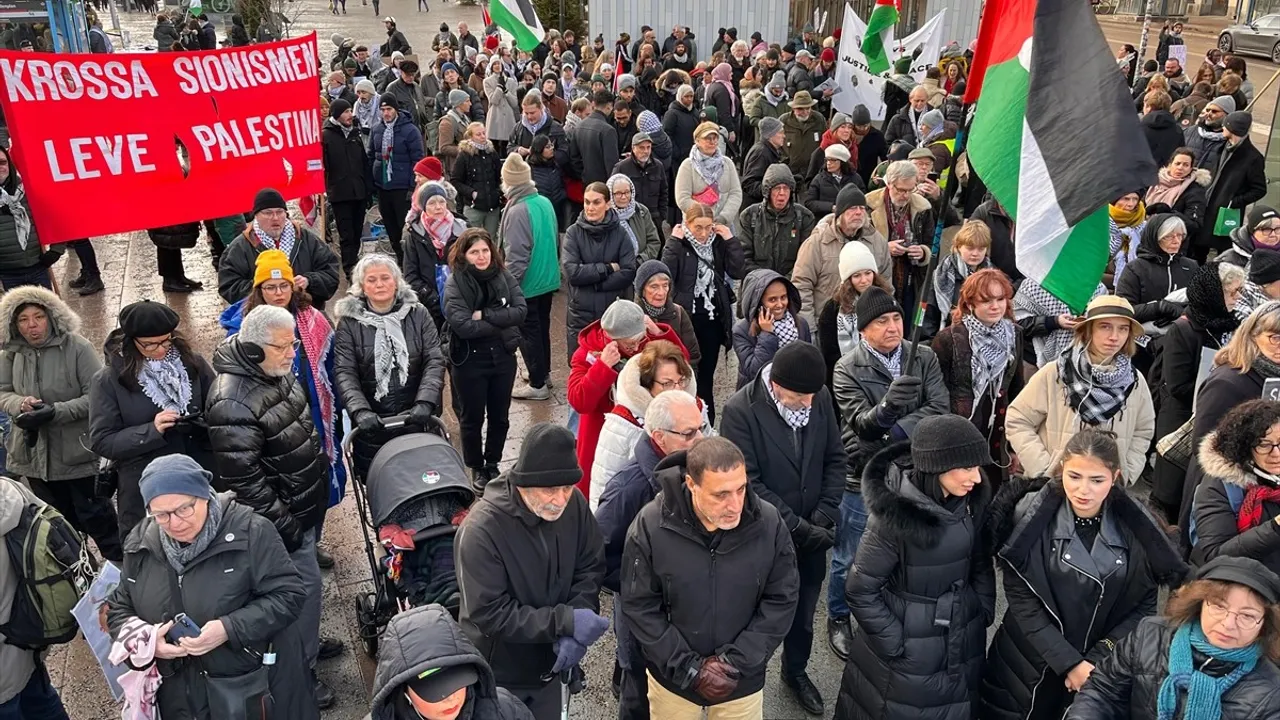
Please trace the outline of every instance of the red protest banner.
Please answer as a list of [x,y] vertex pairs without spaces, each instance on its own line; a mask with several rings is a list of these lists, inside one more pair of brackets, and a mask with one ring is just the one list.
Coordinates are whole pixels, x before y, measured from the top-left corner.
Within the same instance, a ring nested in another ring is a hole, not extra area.
[[[11,135],[13,154],[25,188],[40,241],[45,244],[181,223],[247,212],[258,189],[274,187],[288,199],[324,191],[319,112],[318,52],[314,36],[261,45],[201,52],[141,54],[41,54],[0,51],[0,100]],[[177,145],[184,146],[189,163],[181,163]]]

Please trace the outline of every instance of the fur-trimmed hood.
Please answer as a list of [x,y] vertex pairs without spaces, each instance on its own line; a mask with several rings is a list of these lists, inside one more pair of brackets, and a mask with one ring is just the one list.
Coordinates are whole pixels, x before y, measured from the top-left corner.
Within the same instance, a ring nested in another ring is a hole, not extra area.
[[[1003,486],[990,505],[985,540],[989,554],[1013,563],[1026,556],[1037,540],[1049,532],[1059,509],[1066,498],[1061,481],[1045,477],[1032,478],[1015,477]],[[1147,508],[1116,483],[1105,501],[1114,518],[1126,529],[1145,552],[1149,569],[1158,584],[1165,586],[1177,586],[1190,571],[1173,542]]]
[[19,307],[31,304],[42,307],[50,319],[50,339],[78,333],[81,326],[81,318],[64,301],[51,291],[39,286],[19,286],[8,291],[0,299],[0,346],[6,346],[12,343],[27,344],[17,329],[14,318]]
[[[628,360],[619,374],[615,387],[615,403],[625,408],[630,412],[633,418],[643,418],[653,398],[648,390],[640,384],[640,374],[637,354]],[[696,378],[691,376],[684,391],[696,398],[697,392]]]
[[[868,512],[878,517],[889,536],[923,548],[935,548],[945,533],[945,523],[950,514],[922,492],[912,483],[910,476],[914,471],[910,460],[911,442],[907,440],[894,443],[874,454],[864,468],[861,488]],[[968,498],[975,517],[981,517],[983,508],[989,503],[991,492],[989,481],[985,477]]]
[[[358,287],[354,286],[348,290],[348,295],[337,302],[334,308],[334,316],[335,324],[345,317],[359,317],[367,306],[365,297]],[[401,278],[398,285],[396,307],[402,304],[420,304],[417,295],[408,282]]]
[[[459,152],[473,155],[480,151],[470,139],[458,142]],[[484,150],[490,153],[494,153],[495,149],[491,141],[486,140]]]
[[1197,168],[1192,173],[1196,184],[1207,188],[1211,184],[1212,178],[1212,174],[1208,169],[1202,168]]
[[1258,484],[1257,478],[1248,466],[1228,458],[1216,447],[1217,431],[1208,433],[1201,441],[1198,450],[1198,456],[1199,466],[1206,476],[1216,477],[1224,482],[1246,489]]

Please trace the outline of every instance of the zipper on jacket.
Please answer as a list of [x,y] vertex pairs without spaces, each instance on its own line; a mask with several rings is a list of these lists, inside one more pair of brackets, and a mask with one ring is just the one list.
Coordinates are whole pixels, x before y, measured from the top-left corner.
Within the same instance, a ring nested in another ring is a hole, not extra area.
[[[1054,619],[1058,626],[1060,633],[1064,630],[1060,619],[1044,600],[1029,581],[1005,558],[1008,567],[1022,580]],[[1041,673],[1040,677],[1032,689],[1032,701],[1024,720],[1030,720],[1031,713],[1035,706],[1035,700],[1038,689],[1047,676],[1048,668],[1046,664],[1046,668]]]

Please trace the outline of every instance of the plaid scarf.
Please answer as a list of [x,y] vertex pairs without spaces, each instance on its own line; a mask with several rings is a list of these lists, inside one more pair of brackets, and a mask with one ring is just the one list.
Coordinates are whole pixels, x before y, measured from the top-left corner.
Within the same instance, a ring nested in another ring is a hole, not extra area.
[[1136,379],[1129,357],[1123,354],[1116,355],[1113,366],[1101,367],[1093,365],[1084,346],[1075,343],[1057,361],[1060,378],[1064,388],[1065,400],[1069,408],[1075,410],[1084,424],[1096,426],[1108,421],[1121,410],[1128,396],[1136,385]]
[[897,378],[902,374],[901,367],[902,355],[901,344],[889,355],[882,354],[869,344],[864,337],[860,337],[860,342],[863,348],[867,350],[871,356],[880,362],[886,369],[892,378]]
[[768,363],[761,371],[761,378],[768,393],[783,420],[794,430],[799,430],[805,427],[809,421],[811,408],[805,407],[799,410],[790,409],[778,400],[773,391],[770,379],[772,363]]
[[799,339],[798,330],[794,315],[788,310],[782,317],[774,321],[773,332],[778,339],[780,348],[798,340]]
[[971,353],[972,392],[975,399],[990,391],[994,395],[1002,383],[1004,374],[1011,360],[1015,336],[1013,323],[1004,317],[990,328],[971,314],[965,314],[961,319],[969,332]]
[[271,239],[261,228],[256,218],[253,224],[253,231],[262,247],[266,249],[279,249],[292,261],[295,242],[295,231],[292,221],[286,222],[278,241]]
[[1280,502],[1280,479],[1253,466],[1252,471],[1260,481],[1248,489],[1238,512],[1237,521],[1238,531],[1242,533],[1262,524],[1263,502]]

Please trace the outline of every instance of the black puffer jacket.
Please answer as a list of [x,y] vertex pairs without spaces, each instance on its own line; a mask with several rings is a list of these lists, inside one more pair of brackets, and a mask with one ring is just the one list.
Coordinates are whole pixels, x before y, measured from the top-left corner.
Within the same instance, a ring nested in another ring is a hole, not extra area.
[[[1063,720],[1148,720],[1157,717],[1157,701],[1162,684],[1168,673],[1169,652],[1176,629],[1164,618],[1152,617],[1142,620],[1131,634],[1119,642],[1114,652],[1098,665],[1065,716]],[[1280,669],[1264,657],[1253,671],[1244,676],[1222,695],[1220,720],[1245,720],[1280,717]],[[1219,679],[1232,671],[1236,665],[1211,659],[1192,649],[1192,665]],[[1182,718],[1186,692],[1178,692],[1178,707],[1172,717]]]
[[192,222],[156,228],[148,229],[147,231],[149,238],[157,248],[174,249],[189,249],[195,247],[200,235],[202,227],[200,222]]
[[[566,322],[569,333],[575,336],[593,322],[601,318],[610,304],[625,293],[629,293],[638,264],[635,249],[613,210],[609,209],[601,222],[591,222],[583,212],[574,224],[569,227],[562,248],[562,262],[569,289]],[[615,262],[620,268],[615,271],[609,266]]]
[[[375,328],[360,323],[359,318],[368,306],[364,297],[348,296],[335,305],[337,324],[334,341],[335,390],[354,421],[358,422],[362,413],[371,412],[383,418],[408,412],[417,403],[430,403],[436,411],[440,408],[445,363],[435,323],[407,284],[402,284],[391,313],[399,312],[404,304],[414,305],[403,319],[402,328],[408,348],[408,366],[405,377],[393,371],[386,396],[377,397],[377,379],[375,373]],[[374,433],[368,436],[358,436],[353,444],[358,476],[363,478],[375,453],[391,437],[386,433]]]
[[672,101],[663,117],[663,130],[672,139],[672,167],[676,167],[688,157],[694,146],[693,139],[693,134],[699,122],[698,115],[693,108],[687,108],[676,101]]
[[862,180],[848,163],[842,163],[842,173],[839,179],[827,172],[825,167],[817,173],[807,187],[804,202],[804,206],[810,210],[816,219],[820,219],[833,212],[839,191],[846,185],[853,184],[861,189],[866,190]]
[[213,368],[218,374],[209,392],[205,414],[219,477],[241,502],[273,522],[290,553],[300,546],[305,532],[320,523],[328,504],[329,465],[308,407],[308,393],[292,372],[278,379],[266,375],[237,336],[231,336],[222,342],[214,353]]
[[[914,483],[909,441],[889,446],[868,461],[861,486],[870,518],[854,559],[858,570],[849,574],[844,591],[857,628],[842,679],[835,715],[838,720],[924,719],[933,720],[969,720],[974,717],[986,643],[986,627],[994,620],[996,591],[993,564],[979,537],[990,499],[990,484],[982,481],[967,498],[943,508]],[[926,477],[923,482],[937,483],[936,477]]]
[[[7,271],[27,270],[42,264],[47,267],[53,264],[61,255],[65,246],[59,245],[47,252],[43,251],[38,236],[38,229],[33,221],[31,225],[25,249],[19,241],[16,224],[13,214],[7,206],[0,206],[0,270]],[[11,166],[8,178],[0,185],[9,195],[15,195],[22,185],[17,169],[7,148],[0,147],[0,152]],[[24,196],[22,204],[30,215],[29,204]]]
[[459,144],[460,150],[452,170],[451,179],[458,192],[459,205],[471,207],[478,211],[487,212],[500,209],[502,204],[502,195],[500,187],[502,159],[495,152],[491,143],[486,143],[486,148],[482,150],[469,141],[464,141]]
[[225,644],[196,659],[157,660],[163,679],[156,697],[157,708],[166,720],[214,720],[206,704],[205,675],[236,678],[262,669],[260,657],[273,644],[279,661],[269,669],[270,688],[277,707],[271,717],[286,720],[319,720],[298,627],[295,622],[306,595],[301,579],[269,521],[225,493],[218,496],[223,517],[211,544],[188,565],[180,584],[181,601],[171,594],[176,580],[161,543],[159,526],[149,518],[132,531],[124,544],[125,557],[120,573],[122,580],[108,598],[107,624],[114,638],[130,617],[159,625],[183,611],[200,626],[215,619],[221,620],[229,638]]
[[456,536],[454,553],[462,599],[458,621],[492,668],[498,686],[510,688],[541,688],[556,658],[554,643],[560,637],[573,635],[575,609],[599,610],[599,593],[605,570],[603,538],[586,500],[580,493],[573,493],[562,517],[554,523],[544,521],[529,510],[504,475],[488,483],[483,498],[474,504]]
[[793,623],[799,585],[794,549],[789,533],[777,509],[748,489],[740,523],[732,530],[708,534],[694,512],[690,495],[683,482],[685,453],[679,451],[663,459],[654,471],[662,493],[643,508],[628,529],[623,555],[621,584],[624,616],[642,650],[646,668],[663,688],[701,706],[709,703],[691,688],[703,658],[720,655],[743,674],[729,700],[745,697],[763,689],[768,662]]
[[1177,585],[1189,570],[1150,513],[1116,484],[1104,504],[1102,527],[1090,551],[1075,532],[1073,517],[1060,480],[1016,478],[1000,490],[992,506],[989,525],[990,547],[1004,568],[1003,578],[1009,606],[989,651],[981,695],[983,720],[1021,720],[1025,718],[1060,717],[1072,697],[1064,690],[1065,675],[1083,660],[1098,665],[1111,651],[1109,647],[1129,634],[1142,618],[1155,612],[1159,585]]
[[1161,223],[1175,216],[1171,214],[1159,214],[1149,218],[1142,232],[1136,258],[1127,264],[1116,282],[1116,295],[1124,298],[1132,304],[1139,319],[1144,320],[1144,314],[1138,309],[1140,305],[1160,300],[1175,290],[1187,288],[1200,265],[1179,253],[1169,255],[1159,247],[1157,236]]

